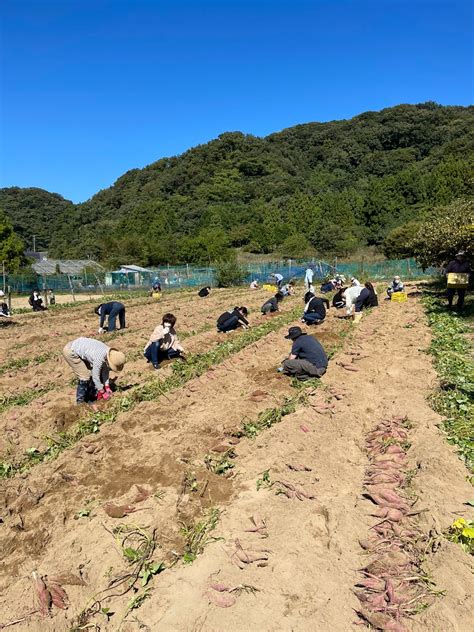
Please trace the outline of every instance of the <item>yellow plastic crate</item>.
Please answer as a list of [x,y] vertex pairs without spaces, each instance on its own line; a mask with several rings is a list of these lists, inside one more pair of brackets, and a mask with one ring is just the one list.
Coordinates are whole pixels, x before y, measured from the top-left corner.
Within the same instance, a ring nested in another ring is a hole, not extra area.
[[268,284],[264,284],[262,287],[264,290],[274,292],[276,291],[276,286],[274,285]]
[[162,293],[160,292],[153,292],[152,294],[152,298],[155,300],[157,300],[161,299],[162,295]]
[[404,292],[393,292],[391,296],[391,301],[394,302],[403,303],[407,301],[407,294]]
[[447,273],[447,287],[449,288],[466,289],[469,284],[469,273]]

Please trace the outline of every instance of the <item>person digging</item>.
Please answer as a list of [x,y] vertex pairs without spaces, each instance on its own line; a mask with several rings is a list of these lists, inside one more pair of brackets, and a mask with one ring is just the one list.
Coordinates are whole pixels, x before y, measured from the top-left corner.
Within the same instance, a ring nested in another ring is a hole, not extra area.
[[103,400],[108,401],[112,394],[109,379],[109,371],[118,372],[122,371],[126,361],[124,353],[114,348],[109,347],[101,341],[95,339],[80,337],[69,343],[63,348],[63,356],[79,381],[76,393],[76,403],[80,404]]
[[296,379],[303,381],[318,377],[322,377],[326,372],[328,364],[328,358],[325,351],[320,342],[313,337],[302,331],[299,326],[290,327],[285,338],[292,341],[292,346],[290,354],[283,362],[278,371],[288,375],[296,377]]

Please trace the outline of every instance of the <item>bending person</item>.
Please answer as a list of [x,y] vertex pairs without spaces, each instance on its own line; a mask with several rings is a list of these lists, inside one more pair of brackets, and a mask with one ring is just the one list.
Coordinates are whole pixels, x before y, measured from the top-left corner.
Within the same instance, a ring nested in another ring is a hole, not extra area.
[[205,297],[209,296],[211,291],[211,287],[210,286],[206,286],[206,287],[201,288],[198,293],[198,296],[201,297]]
[[249,327],[249,321],[247,320],[248,312],[247,307],[241,306],[243,307],[234,307],[234,309],[223,313],[217,320],[217,330],[220,332],[226,333],[241,327],[245,329]]
[[157,326],[152,333],[144,349],[144,356],[153,366],[156,370],[160,368],[160,361],[185,356],[185,351],[181,345],[175,329],[176,317],[170,313],[166,313],[162,319],[162,324]]
[[120,373],[126,361],[124,354],[116,349],[110,347],[98,340],[84,337],[80,337],[69,343],[63,348],[63,356],[79,380],[76,393],[76,403],[79,404],[96,399],[108,400],[112,393],[109,383],[109,370]]
[[281,371],[287,375],[291,375],[300,380],[305,380],[316,377],[320,377],[325,374],[328,364],[328,358],[324,349],[319,341],[303,332],[299,326],[289,328],[288,334],[285,338],[293,341],[289,357],[283,361]]
[[332,306],[336,308],[336,309],[340,309],[345,307],[346,303],[344,295],[346,288],[342,287],[334,294],[332,301]]
[[106,317],[108,317],[107,330],[109,332],[115,331],[116,327],[116,318],[119,318],[120,329],[124,329],[126,327],[125,320],[125,306],[121,303],[116,301],[112,301],[104,304],[100,304],[95,310],[95,313],[100,316],[99,327],[99,333],[104,333],[104,326]]
[[317,297],[311,292],[307,292],[304,297],[305,306],[302,321],[309,325],[322,323],[326,316],[326,308],[329,309],[330,305],[328,299]]
[[373,286],[370,282],[365,282],[364,287],[357,298],[355,302],[355,312],[357,313],[364,309],[378,306],[378,299],[377,295]]
[[261,311],[263,315],[267,315],[267,314],[279,311],[279,303],[283,300],[284,296],[281,292],[277,292],[275,296],[266,301],[261,307]]

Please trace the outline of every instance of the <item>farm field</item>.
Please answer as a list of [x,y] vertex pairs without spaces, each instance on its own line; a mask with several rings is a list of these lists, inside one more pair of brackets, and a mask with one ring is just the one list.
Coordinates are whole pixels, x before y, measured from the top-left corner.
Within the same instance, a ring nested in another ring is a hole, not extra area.
[[[127,354],[128,363],[118,379],[115,397],[96,414],[75,406],[72,374],[60,354],[65,343],[80,335],[96,336],[98,323],[91,304],[38,314],[21,314],[2,333],[0,356],[0,452],[3,469],[0,538],[0,628],[30,631],[114,630],[130,631],[341,631],[361,629],[357,622],[392,631],[466,632],[471,629],[472,597],[472,563],[461,547],[443,538],[441,533],[459,516],[472,519],[472,487],[467,480],[467,470],[438,427],[441,420],[426,400],[439,381],[426,351],[432,339],[421,302],[416,294],[404,305],[383,302],[355,325],[337,318],[333,309],[320,327],[309,329],[333,355],[323,379],[296,385],[275,370],[291,346],[283,337],[302,309],[301,294],[283,301],[280,314],[264,318],[258,309],[269,293],[241,288],[214,291],[208,299],[198,299],[195,292],[166,296],[157,304],[144,297],[127,301],[127,330],[99,337]],[[382,517],[367,488],[367,472],[391,444],[403,501],[394,508],[404,514],[394,540],[389,528],[372,547],[360,546],[372,537]],[[165,312],[173,312],[190,362],[167,365],[156,374],[141,355],[150,332]],[[398,600],[388,588],[384,606],[377,609],[364,598],[360,583],[388,551],[405,557],[389,567]],[[216,317],[236,304],[249,306],[252,329],[225,335],[215,333]],[[57,598],[49,616],[42,616],[34,599],[32,572],[56,582]],[[396,430],[401,441],[389,440],[379,455],[372,446],[381,424]]]

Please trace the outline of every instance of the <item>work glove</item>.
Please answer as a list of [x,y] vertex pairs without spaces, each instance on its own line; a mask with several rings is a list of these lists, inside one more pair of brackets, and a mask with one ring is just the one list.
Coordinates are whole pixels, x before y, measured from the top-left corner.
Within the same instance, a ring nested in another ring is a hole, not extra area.
[[97,401],[104,400],[106,401],[110,399],[112,393],[104,388],[97,393]]
[[105,391],[110,395],[112,395],[113,392],[110,387],[109,384],[106,384],[104,387],[104,391]]
[[99,327],[98,332],[100,334],[101,334],[105,333],[105,329],[101,327]]

